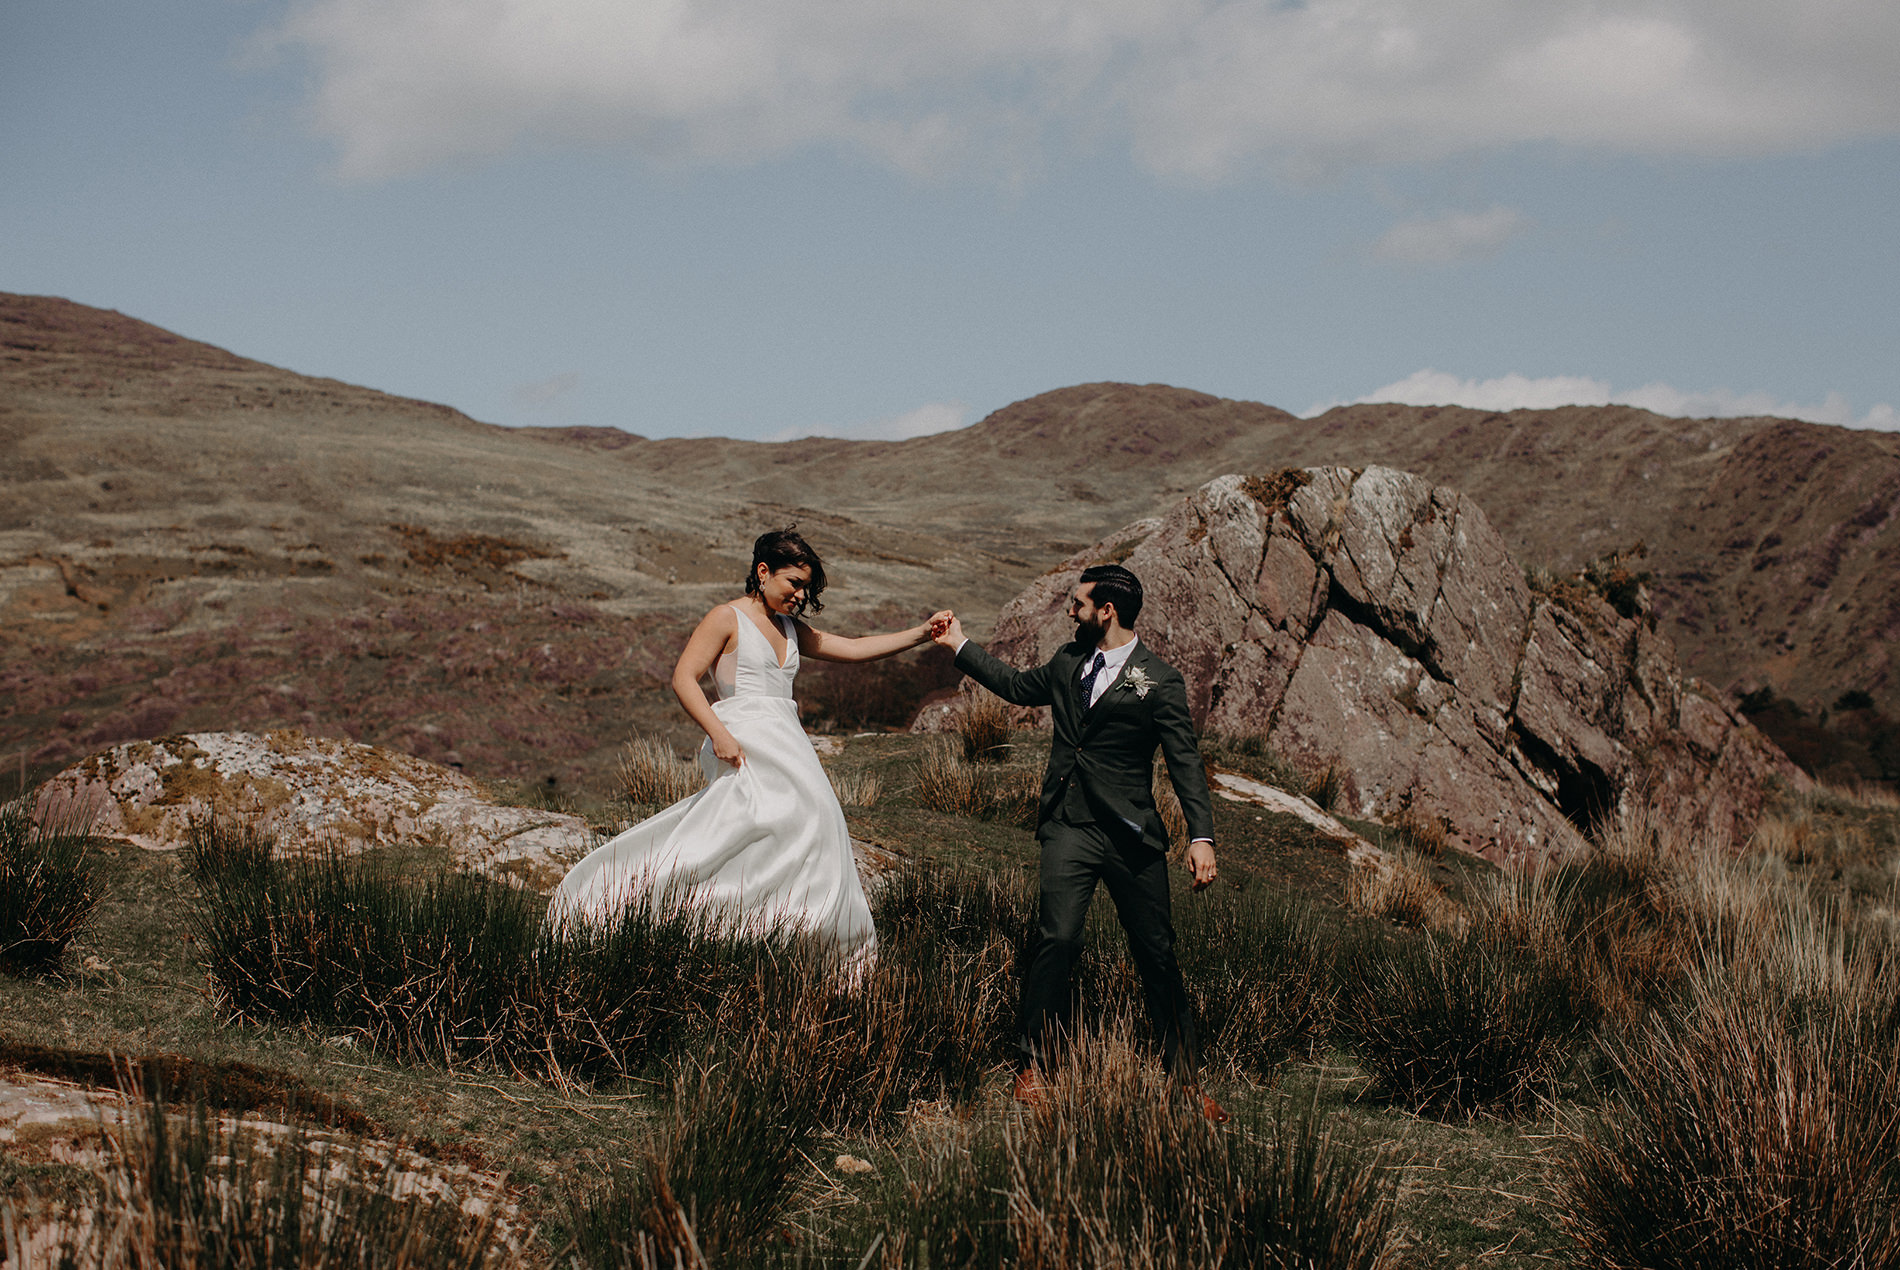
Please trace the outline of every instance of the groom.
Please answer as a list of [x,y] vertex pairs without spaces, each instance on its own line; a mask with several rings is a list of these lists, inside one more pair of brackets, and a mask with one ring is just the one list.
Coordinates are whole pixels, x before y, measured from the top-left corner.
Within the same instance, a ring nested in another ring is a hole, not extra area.
[[[1133,631],[1142,606],[1142,584],[1128,569],[1110,564],[1085,569],[1071,594],[1068,613],[1076,637],[1043,666],[1018,672],[965,638],[954,616],[933,632],[938,643],[955,650],[957,668],[1015,706],[1052,706],[1053,738],[1038,811],[1037,838],[1041,848],[1039,921],[1026,956],[1019,1030],[1021,1057],[1014,1094],[1021,1102],[1039,1102],[1045,1070],[1071,1010],[1071,972],[1080,949],[1084,920],[1098,881],[1106,883],[1129,941],[1167,1069],[1193,1087],[1199,1058],[1195,1030],[1174,948],[1165,828],[1152,799],[1152,762],[1158,745],[1189,826],[1187,861],[1197,891],[1216,880],[1211,801],[1191,721],[1183,676],[1140,643]],[[1203,1097],[1203,1111],[1213,1120],[1227,1119],[1212,1099]]]

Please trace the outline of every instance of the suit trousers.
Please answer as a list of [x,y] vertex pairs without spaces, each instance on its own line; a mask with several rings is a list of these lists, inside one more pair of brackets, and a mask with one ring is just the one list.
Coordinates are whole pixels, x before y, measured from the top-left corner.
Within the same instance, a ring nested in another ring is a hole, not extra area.
[[1064,799],[1055,816],[1040,827],[1041,887],[1038,925],[1026,950],[1019,1032],[1023,1064],[1048,1065],[1073,1013],[1072,972],[1080,951],[1085,919],[1098,881],[1106,884],[1135,961],[1165,1068],[1191,1083],[1199,1060],[1193,1017],[1175,954],[1175,934],[1171,919],[1170,877],[1165,855],[1140,842],[1118,845],[1078,807],[1080,799]]

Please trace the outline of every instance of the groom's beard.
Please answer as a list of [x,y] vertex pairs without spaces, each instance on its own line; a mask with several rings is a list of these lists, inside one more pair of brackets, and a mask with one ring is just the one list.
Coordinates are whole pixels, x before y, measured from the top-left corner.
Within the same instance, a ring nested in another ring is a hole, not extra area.
[[1088,648],[1097,647],[1106,636],[1106,625],[1077,619],[1075,636],[1076,642]]

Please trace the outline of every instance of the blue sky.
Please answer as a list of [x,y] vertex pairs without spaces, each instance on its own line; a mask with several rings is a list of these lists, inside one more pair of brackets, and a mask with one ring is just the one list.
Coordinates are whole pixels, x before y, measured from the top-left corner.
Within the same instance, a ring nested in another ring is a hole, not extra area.
[[1763,412],[1900,428],[1900,7],[1887,0],[1305,0],[295,0],[10,0],[0,11],[0,287],[110,307],[282,366],[454,405],[493,423],[613,425],[649,435],[898,436],[967,423],[1018,398],[1084,380],[1165,382],[1307,411],[1372,398],[1523,406],[1622,399],[1676,414]]

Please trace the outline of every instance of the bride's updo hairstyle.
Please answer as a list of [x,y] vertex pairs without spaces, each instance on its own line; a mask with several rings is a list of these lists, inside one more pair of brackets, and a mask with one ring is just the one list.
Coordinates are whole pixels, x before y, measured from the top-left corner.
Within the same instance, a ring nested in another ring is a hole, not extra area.
[[745,591],[748,595],[760,593],[757,568],[764,563],[772,574],[786,567],[804,565],[810,568],[810,581],[794,610],[794,616],[803,616],[807,609],[814,613],[822,611],[823,606],[820,596],[826,585],[825,571],[818,554],[797,532],[795,524],[785,528],[766,532],[755,540],[751,567],[745,581]]

